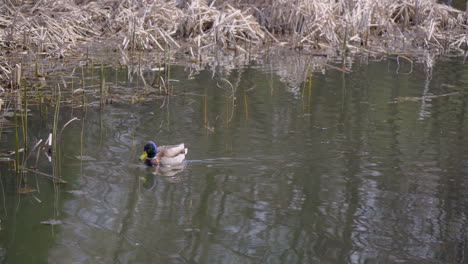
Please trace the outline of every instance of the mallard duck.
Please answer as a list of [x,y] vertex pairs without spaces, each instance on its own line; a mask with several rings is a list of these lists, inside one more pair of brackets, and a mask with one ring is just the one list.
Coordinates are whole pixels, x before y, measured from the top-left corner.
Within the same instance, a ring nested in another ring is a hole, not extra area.
[[185,160],[185,156],[188,152],[187,148],[185,148],[183,143],[176,145],[161,146],[157,147],[156,143],[150,141],[144,145],[144,153],[140,156],[140,160],[144,160],[146,165],[151,166],[160,166],[158,165],[167,166],[171,166],[181,164]]

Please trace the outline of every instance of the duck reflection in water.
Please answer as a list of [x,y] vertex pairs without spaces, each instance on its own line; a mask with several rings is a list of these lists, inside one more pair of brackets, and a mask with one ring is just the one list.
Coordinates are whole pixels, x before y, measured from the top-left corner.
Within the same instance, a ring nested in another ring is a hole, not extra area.
[[175,177],[175,175],[185,170],[186,166],[186,163],[181,163],[181,164],[168,167],[156,167],[154,172],[153,173],[153,174],[158,175],[165,177]]
[[179,165],[175,166],[167,167],[155,167],[155,170],[150,174],[144,177],[140,178],[143,183],[143,188],[150,191],[156,188],[159,179],[163,179],[168,182],[173,183],[178,183],[183,182],[182,178],[175,175],[183,171],[186,167],[185,163]]
[[172,183],[179,183],[183,181],[182,177],[175,175],[183,171],[186,167],[186,163],[185,162],[178,165],[174,165],[169,167],[156,167],[154,172],[153,173],[153,174],[158,176],[162,176],[165,181]]

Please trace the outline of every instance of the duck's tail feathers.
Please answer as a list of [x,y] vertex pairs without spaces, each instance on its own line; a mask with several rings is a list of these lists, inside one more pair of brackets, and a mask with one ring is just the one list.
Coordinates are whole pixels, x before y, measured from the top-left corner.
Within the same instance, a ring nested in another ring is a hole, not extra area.
[[184,148],[184,155],[187,155],[188,151],[188,148]]

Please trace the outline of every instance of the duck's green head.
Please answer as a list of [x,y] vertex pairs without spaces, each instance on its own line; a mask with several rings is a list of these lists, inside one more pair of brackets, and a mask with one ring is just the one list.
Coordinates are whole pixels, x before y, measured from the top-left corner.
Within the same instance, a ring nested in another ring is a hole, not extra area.
[[157,150],[157,146],[154,142],[150,141],[149,142],[145,144],[144,149],[144,153],[140,156],[140,160],[143,160],[147,158],[152,159],[156,156]]

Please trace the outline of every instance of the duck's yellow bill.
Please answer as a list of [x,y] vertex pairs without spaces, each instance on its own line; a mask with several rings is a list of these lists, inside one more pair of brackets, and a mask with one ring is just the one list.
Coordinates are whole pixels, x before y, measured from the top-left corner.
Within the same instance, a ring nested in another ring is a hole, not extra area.
[[143,160],[147,158],[148,154],[145,152],[140,156],[140,160]]

